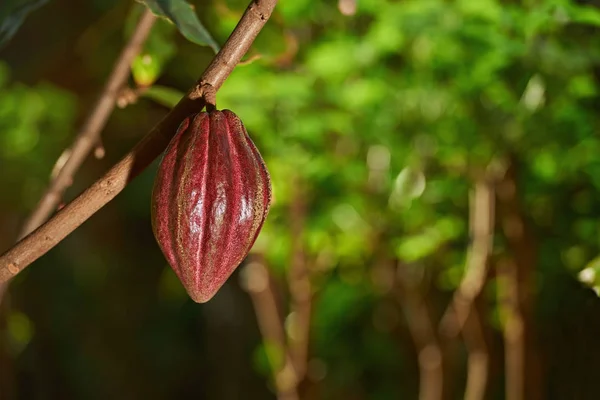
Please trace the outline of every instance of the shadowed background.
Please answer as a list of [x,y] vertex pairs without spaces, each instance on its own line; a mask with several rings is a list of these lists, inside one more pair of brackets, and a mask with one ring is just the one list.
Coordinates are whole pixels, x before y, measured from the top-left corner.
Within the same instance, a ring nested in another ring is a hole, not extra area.
[[[547,399],[598,399],[600,316],[596,277],[600,262],[600,157],[598,84],[600,59],[600,11],[593,2],[555,1],[486,1],[282,1],[247,57],[252,61],[237,68],[217,95],[217,106],[234,110],[245,123],[273,177],[274,205],[249,261],[270,270],[269,289],[287,333],[289,349],[270,339],[256,319],[280,325],[259,295],[267,289],[256,268],[240,268],[210,303],[199,305],[190,301],[156,245],[150,226],[150,197],[156,162],[78,230],[13,280],[0,308],[0,399],[284,399],[286,354],[307,343],[306,370],[296,391],[301,399],[463,399],[473,354],[484,354],[488,361],[482,398]],[[8,249],[48,184],[55,162],[71,142],[97,97],[143,6],[133,2],[53,0],[30,14],[11,42],[0,51],[0,250]],[[441,323],[465,275],[468,249],[475,244],[469,198],[483,178],[493,189],[493,248],[484,265],[483,288],[472,305],[482,329],[478,348],[463,334],[448,335]],[[100,177],[168,112],[169,95],[154,93],[114,111],[102,136],[105,157],[87,159],[64,197],[67,202]],[[150,66],[138,66],[132,89],[153,73],[152,84],[185,92],[214,56],[211,49],[190,43],[165,21],[158,21],[143,53]],[[239,0],[195,2],[197,15],[222,45],[248,4]],[[309,341],[294,335],[300,325],[310,329]],[[505,376],[512,365],[524,382]],[[311,304],[297,300],[309,291]]]

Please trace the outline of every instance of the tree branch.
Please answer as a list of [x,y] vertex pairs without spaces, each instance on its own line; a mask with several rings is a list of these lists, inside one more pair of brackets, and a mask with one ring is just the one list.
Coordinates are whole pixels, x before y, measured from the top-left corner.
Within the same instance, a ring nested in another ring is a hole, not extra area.
[[418,362],[420,374],[419,379],[419,400],[439,400],[444,398],[444,383],[443,354],[426,301],[423,291],[417,279],[413,277],[408,266],[398,260],[396,268],[396,275],[395,290],[407,320],[407,324],[418,354]]
[[498,294],[500,311],[503,317],[503,326],[505,345],[506,398],[516,400],[524,399],[533,400],[544,398],[541,383],[541,368],[537,354],[535,328],[533,320],[535,292],[535,269],[537,261],[537,246],[533,231],[528,222],[522,207],[517,184],[518,174],[517,160],[513,158],[503,178],[498,182],[497,193],[498,215],[511,255],[497,265],[497,276],[500,281]]
[[467,382],[465,396],[465,400],[478,400],[486,398],[487,384],[489,372],[489,353],[483,329],[483,319],[477,309],[475,303],[482,291],[488,275],[488,267],[493,245],[493,238],[495,207],[495,192],[493,178],[488,175],[477,180],[474,192],[471,196],[471,208],[469,217],[471,234],[471,244],[468,250],[464,276],[459,287],[455,292],[451,303],[443,317],[440,324],[440,331],[448,337],[455,337],[462,330],[463,336],[468,352],[468,365]]
[[470,224],[472,241],[467,254],[465,273],[460,285],[454,294],[452,302],[441,321],[441,329],[449,336],[454,336],[459,333],[473,308],[473,304],[476,298],[482,291],[487,273],[487,264],[492,248],[494,220],[494,195],[493,184],[484,180],[479,180],[475,185],[475,189],[471,199]]
[[58,173],[53,179],[37,206],[25,223],[18,237],[20,240],[46,221],[58,206],[66,189],[71,185],[75,174],[92,150],[96,148],[100,142],[100,135],[108,120],[113,110],[120,91],[127,81],[131,64],[135,57],[140,51],[156,19],[150,10],[146,8],[139,21],[134,33],[122,51],[116,62],[104,88],[92,111],[78,133],[70,150],[68,158],[60,168]]
[[205,104],[202,96],[205,85],[209,85],[218,90],[245,53],[269,18],[278,0],[253,0],[240,21],[221,50],[212,61],[196,84],[180,102],[127,154],[100,179],[57,213],[47,222],[19,242],[0,257],[0,283],[10,279],[52,248],[122,191],[131,180],[138,175],[156,158],[163,152],[184,118],[193,113],[201,111]]

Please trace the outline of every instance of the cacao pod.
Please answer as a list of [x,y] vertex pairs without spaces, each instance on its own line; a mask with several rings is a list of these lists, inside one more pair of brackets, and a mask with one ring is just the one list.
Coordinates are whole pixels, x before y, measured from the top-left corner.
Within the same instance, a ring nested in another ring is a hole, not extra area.
[[167,260],[194,301],[201,303],[210,300],[247,255],[258,235],[269,210],[271,198],[271,186],[270,177],[262,158],[239,118],[229,110],[196,113],[184,120],[166,150],[155,179],[152,197],[152,226],[155,237]]

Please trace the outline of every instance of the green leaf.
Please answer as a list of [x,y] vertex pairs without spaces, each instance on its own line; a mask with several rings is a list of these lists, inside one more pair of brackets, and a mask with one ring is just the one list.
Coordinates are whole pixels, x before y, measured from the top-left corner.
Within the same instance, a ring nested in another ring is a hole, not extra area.
[[14,35],[23,22],[27,14],[45,4],[49,0],[2,0],[0,3],[0,48],[6,44]]
[[[131,65],[133,77],[137,85],[144,87],[152,85],[159,77],[162,73],[167,63],[172,59],[176,52],[176,47],[174,37],[176,29],[174,25],[165,20],[158,20],[154,26],[144,44],[143,48],[135,58]],[[127,35],[132,36],[136,23],[144,6],[140,6],[139,8],[135,7],[130,14],[128,22],[125,29]]]
[[254,356],[254,366],[256,370],[264,376],[268,376],[272,375],[272,372],[280,370],[283,366],[285,362],[285,356],[284,349],[273,341],[265,340],[260,346],[255,349]]
[[216,54],[219,50],[219,46],[199,20],[192,6],[183,0],[137,0],[144,4],[156,15],[167,19],[175,24],[183,36],[192,42],[204,46],[210,46]]
[[443,243],[443,241],[438,232],[434,229],[428,229],[423,233],[403,238],[396,248],[396,255],[405,262],[413,262],[426,257],[434,253]]
[[7,328],[9,350],[15,355],[20,353],[30,342],[35,332],[35,328],[31,320],[24,314],[20,312],[13,312],[9,314],[6,322]]
[[395,181],[393,190],[389,199],[389,204],[392,209],[398,210],[411,203],[410,201],[421,196],[425,190],[426,184],[426,179],[425,175],[421,169],[411,166],[407,166],[399,173]]
[[160,104],[170,108],[174,107],[181,99],[184,95],[184,93],[179,91],[179,90],[163,86],[153,85],[143,92],[141,96],[151,99],[155,101]]
[[146,87],[153,84],[160,74],[162,68],[159,59],[148,54],[137,55],[132,64],[132,73],[135,81],[139,86]]
[[597,8],[590,6],[571,6],[568,10],[569,17],[573,20],[572,21],[580,24],[596,26],[600,26],[600,12]]

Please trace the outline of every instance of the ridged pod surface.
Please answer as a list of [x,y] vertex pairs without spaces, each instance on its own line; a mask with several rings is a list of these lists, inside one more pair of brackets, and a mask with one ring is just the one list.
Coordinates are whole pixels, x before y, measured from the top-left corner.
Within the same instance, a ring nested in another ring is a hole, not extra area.
[[271,186],[270,177],[262,158],[238,116],[229,110],[214,111],[194,115],[184,120],[165,152],[156,177],[152,197],[152,228],[157,241],[166,258],[193,300],[200,303],[210,300],[247,255],[258,235],[269,210],[271,199]]

